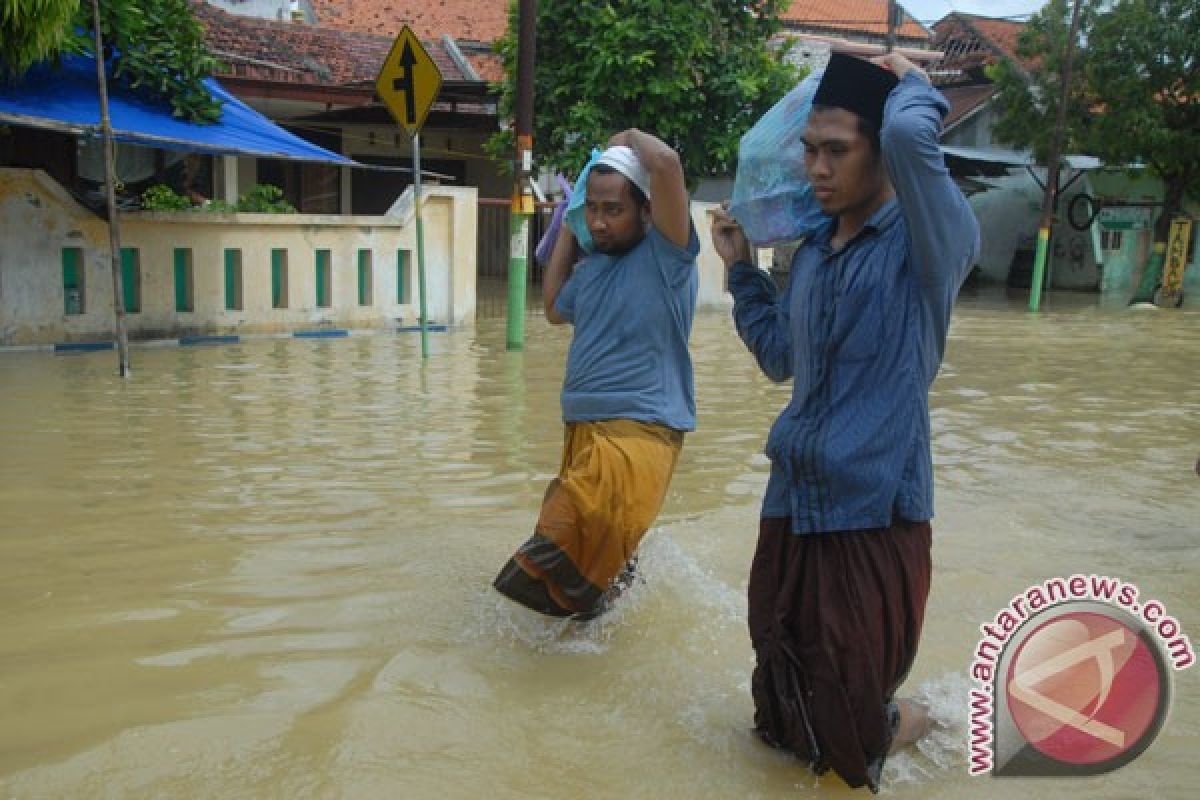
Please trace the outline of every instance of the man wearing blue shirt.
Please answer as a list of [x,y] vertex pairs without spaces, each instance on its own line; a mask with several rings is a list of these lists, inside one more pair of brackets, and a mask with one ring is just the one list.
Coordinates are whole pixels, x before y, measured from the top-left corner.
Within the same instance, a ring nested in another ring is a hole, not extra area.
[[819,774],[831,768],[850,785],[877,789],[885,755],[925,733],[929,723],[923,707],[893,697],[915,658],[929,588],[933,481],[927,392],[941,364],[954,299],[978,252],[978,223],[945,167],[937,140],[948,105],[919,68],[895,53],[869,62],[835,53],[819,83],[805,130],[805,166],[816,200],[831,219],[804,241],[794,256],[787,287],[780,293],[768,275],[751,264],[750,247],[733,217],[718,212],[713,225],[714,245],[727,266],[737,331],[768,378],[794,382],[791,399],[769,431],[765,450],[772,463],[749,585],[749,628],[757,659],[752,683],[757,731],[765,741],[799,755]]
[[584,216],[589,247],[581,247],[570,225],[561,227],[542,285],[548,321],[574,325],[561,398],[566,438],[559,473],[548,488],[533,535],[520,547],[493,582],[496,590],[543,615],[588,619],[606,610],[631,576],[636,548],[661,508],[686,432],[695,429],[693,374],[688,347],[698,288],[695,260],[700,246],[692,224],[682,167],[676,153],[653,135],[632,128],[612,136],[607,150],[586,170]]

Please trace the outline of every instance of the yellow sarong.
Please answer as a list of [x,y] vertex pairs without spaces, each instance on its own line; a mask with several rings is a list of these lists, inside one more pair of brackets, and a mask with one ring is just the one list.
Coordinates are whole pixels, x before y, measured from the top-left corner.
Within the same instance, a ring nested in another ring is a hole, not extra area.
[[683,433],[664,426],[628,420],[608,420],[567,424],[562,462],[558,475],[548,487],[535,531],[500,572],[493,584],[499,591],[534,610],[554,616],[589,615],[604,610],[606,595],[634,556],[639,543],[661,509],[683,442]]

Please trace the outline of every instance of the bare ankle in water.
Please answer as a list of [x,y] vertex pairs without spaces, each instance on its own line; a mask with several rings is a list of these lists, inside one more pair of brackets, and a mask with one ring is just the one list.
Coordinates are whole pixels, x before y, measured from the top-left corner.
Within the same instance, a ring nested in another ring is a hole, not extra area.
[[907,699],[898,699],[895,701],[899,714],[899,722],[889,752],[894,752],[915,742],[932,730],[934,723],[929,714],[929,706]]

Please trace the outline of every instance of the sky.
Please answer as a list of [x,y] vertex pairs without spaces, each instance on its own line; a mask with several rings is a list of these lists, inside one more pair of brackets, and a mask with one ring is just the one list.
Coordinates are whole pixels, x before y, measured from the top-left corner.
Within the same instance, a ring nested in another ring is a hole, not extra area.
[[897,0],[913,17],[929,26],[943,16],[956,11],[994,17],[1006,17],[1011,15],[1026,14],[1039,10],[1044,4],[1044,0]]

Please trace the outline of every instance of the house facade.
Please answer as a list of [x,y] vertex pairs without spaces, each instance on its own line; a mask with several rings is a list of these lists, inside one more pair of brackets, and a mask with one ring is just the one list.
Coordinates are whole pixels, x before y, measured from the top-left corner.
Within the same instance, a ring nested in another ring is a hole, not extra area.
[[[983,181],[986,188],[969,198],[981,221],[983,244],[980,266],[986,280],[1016,288],[1029,288],[1047,170],[1028,162],[1028,154],[1011,152],[992,135],[998,116],[995,100],[996,88],[986,74],[987,67],[1004,60],[1026,76],[1037,68],[1036,60],[1023,59],[1017,52],[1017,43],[1025,23],[955,12],[934,23],[935,46],[945,56],[930,68],[930,76],[952,105],[943,133],[944,146],[978,150],[980,158],[992,158],[995,169]],[[1047,288],[1099,292],[1114,303],[1127,302],[1140,281],[1142,268],[1151,247],[1154,204],[1162,199],[1161,183],[1146,174],[1136,175],[1118,167],[1106,167],[1090,158],[1066,155],[1061,166],[1059,198],[1047,261]],[[1195,243],[1185,275],[1185,287],[1200,286]],[[1098,204],[1106,207],[1087,224],[1087,210]]]

